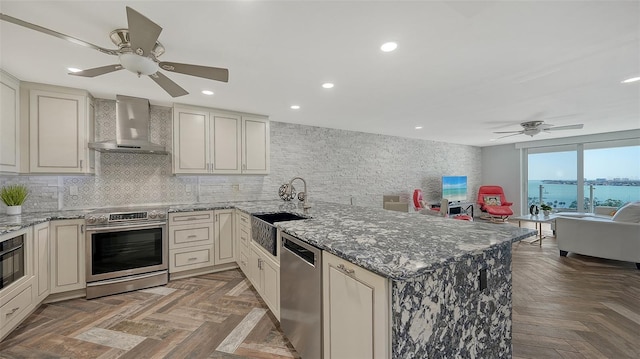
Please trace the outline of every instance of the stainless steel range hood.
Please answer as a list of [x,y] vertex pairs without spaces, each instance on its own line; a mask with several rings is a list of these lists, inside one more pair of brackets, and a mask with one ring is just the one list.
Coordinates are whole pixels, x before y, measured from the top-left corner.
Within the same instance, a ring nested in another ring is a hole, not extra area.
[[116,139],[107,141],[89,143],[87,147],[102,152],[111,153],[115,152],[136,153],[145,153],[167,155],[169,153],[164,146],[149,142],[150,114],[150,105],[147,99],[118,95],[116,97]]

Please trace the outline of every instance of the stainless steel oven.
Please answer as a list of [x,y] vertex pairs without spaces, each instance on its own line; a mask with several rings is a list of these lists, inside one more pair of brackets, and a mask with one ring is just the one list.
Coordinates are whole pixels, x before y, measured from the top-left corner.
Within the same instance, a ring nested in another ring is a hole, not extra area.
[[5,287],[21,278],[25,275],[24,241],[24,235],[19,235],[19,236],[0,242],[0,289]]
[[158,209],[146,210],[120,209],[115,212],[105,213],[101,211],[92,213],[85,217],[86,225],[86,261],[87,299],[166,284],[168,280],[168,258],[167,211]]

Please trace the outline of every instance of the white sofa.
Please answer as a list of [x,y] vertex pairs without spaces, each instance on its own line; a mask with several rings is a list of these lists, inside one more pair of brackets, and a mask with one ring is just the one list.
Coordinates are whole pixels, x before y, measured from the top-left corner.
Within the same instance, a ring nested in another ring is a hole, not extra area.
[[581,217],[576,214],[570,217],[557,217],[555,223],[556,237],[561,256],[566,256],[570,252],[602,258],[632,262],[636,263],[636,267],[640,270],[640,223],[615,221],[616,217],[586,215]]

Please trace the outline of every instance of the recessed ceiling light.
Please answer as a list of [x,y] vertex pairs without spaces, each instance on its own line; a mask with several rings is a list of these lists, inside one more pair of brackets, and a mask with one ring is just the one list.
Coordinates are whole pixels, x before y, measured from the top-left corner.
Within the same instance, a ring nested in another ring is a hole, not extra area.
[[300,106],[298,105],[291,105],[290,108],[295,110],[300,109]]
[[205,95],[212,95],[215,93],[212,91],[208,90],[204,90],[201,92]]
[[75,73],[82,72],[83,70],[76,68],[71,67],[67,68],[67,70],[73,73]]
[[630,78],[623,81],[621,82],[624,83],[629,83],[633,82],[640,81],[640,77],[633,77],[635,78]]
[[333,88],[334,86],[334,84],[332,83],[323,83],[322,86],[323,88],[328,89]]
[[388,43],[384,43],[380,48],[383,52],[389,52],[394,51],[397,47],[397,43],[393,42],[386,42]]
[[424,127],[422,126],[416,126],[415,129],[418,130],[422,129]]

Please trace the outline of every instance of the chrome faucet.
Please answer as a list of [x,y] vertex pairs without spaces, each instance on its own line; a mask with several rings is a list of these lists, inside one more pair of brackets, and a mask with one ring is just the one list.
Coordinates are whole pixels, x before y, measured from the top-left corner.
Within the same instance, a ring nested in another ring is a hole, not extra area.
[[311,205],[307,203],[309,195],[308,194],[306,181],[303,178],[299,177],[295,177],[290,180],[290,181],[285,191],[286,194],[290,195],[292,192],[292,184],[294,180],[298,179],[302,181],[304,185],[303,209],[304,214],[308,213],[308,209],[311,208]]

